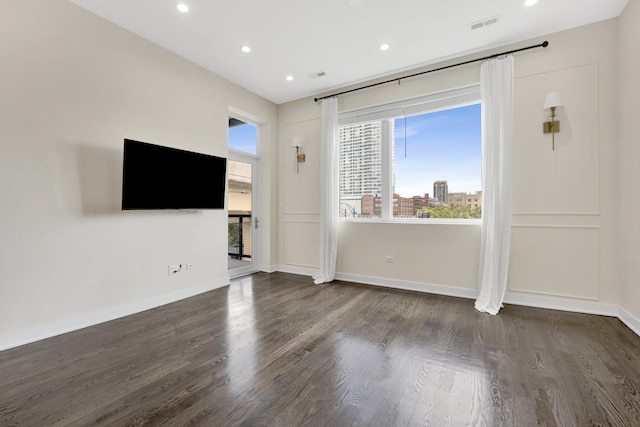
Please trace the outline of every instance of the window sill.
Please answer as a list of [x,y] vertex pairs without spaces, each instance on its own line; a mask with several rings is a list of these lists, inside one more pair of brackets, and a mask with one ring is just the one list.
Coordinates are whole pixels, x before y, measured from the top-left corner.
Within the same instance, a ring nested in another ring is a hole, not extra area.
[[430,225],[482,225],[482,219],[469,219],[447,218],[430,218],[426,219],[398,218],[391,219],[373,218],[339,218],[339,222],[368,223],[393,224],[407,224]]

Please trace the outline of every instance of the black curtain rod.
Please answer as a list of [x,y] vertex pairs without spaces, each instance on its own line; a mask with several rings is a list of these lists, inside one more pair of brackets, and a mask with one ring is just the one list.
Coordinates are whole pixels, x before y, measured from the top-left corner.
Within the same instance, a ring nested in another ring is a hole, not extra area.
[[325,96],[314,98],[314,102],[324,99],[334,97],[353,92],[362,90],[381,85],[393,82],[400,82],[401,80],[421,75],[443,70],[460,66],[493,58],[500,56],[519,52],[540,47],[545,48],[549,45],[549,41],[544,41],[543,43],[509,51],[499,53],[476,59],[466,61],[434,69],[416,73],[409,75],[388,80],[349,90]]

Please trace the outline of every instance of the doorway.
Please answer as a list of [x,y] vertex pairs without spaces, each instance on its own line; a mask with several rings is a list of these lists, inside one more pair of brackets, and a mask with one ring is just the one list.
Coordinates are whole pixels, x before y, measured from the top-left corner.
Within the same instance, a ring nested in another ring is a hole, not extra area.
[[256,125],[235,117],[229,117],[228,196],[228,267],[230,276],[235,277],[257,271],[259,263],[259,236],[258,229],[260,225],[258,195],[259,195],[257,178],[258,174],[258,129]]

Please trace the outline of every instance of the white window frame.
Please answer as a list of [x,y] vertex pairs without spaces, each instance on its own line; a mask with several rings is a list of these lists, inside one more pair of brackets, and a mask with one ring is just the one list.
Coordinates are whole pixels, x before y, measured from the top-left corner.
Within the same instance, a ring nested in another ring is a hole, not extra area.
[[339,126],[376,121],[382,121],[382,206],[381,217],[362,218],[340,217],[340,221],[351,222],[376,223],[436,224],[482,225],[482,219],[444,218],[393,218],[393,187],[392,178],[393,174],[391,158],[393,154],[391,140],[392,136],[389,121],[394,119],[425,114],[481,103],[480,85],[476,84],[433,93],[418,97],[376,106],[342,112],[339,115]]

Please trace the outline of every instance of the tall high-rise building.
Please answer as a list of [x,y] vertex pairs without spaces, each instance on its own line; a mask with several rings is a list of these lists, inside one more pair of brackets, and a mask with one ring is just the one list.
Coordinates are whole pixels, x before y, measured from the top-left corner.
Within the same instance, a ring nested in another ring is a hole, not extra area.
[[340,128],[340,198],[359,198],[366,194],[380,194],[382,190],[381,133],[381,121],[344,126]]
[[366,195],[380,195],[382,191],[382,121],[360,123],[340,127],[340,150],[339,154],[340,166],[339,186],[341,209],[346,208],[357,213],[361,213],[361,198]]
[[449,203],[448,182],[445,180],[441,181],[435,181],[433,185],[433,191],[434,197],[438,199],[441,203],[447,204]]

